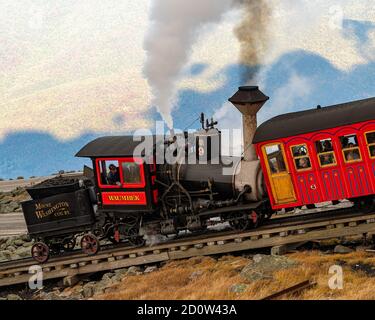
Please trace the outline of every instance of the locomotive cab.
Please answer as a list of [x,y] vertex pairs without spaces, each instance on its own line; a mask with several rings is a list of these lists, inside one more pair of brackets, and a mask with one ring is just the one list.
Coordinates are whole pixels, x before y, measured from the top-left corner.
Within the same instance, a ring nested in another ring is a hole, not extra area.
[[[140,143],[133,140],[133,136],[115,136],[113,137],[105,137],[99,138],[89,143],[78,152],[76,156],[91,158],[94,170],[94,177],[97,194],[97,199],[98,209],[104,212],[115,212],[117,216],[125,215],[130,212],[133,213],[151,213],[157,208],[158,198],[157,189],[155,185],[156,173],[156,166],[154,161],[145,161],[146,158],[133,156],[134,149]],[[148,155],[146,159],[153,159],[153,155]]]
[[100,209],[107,210],[120,210],[145,211],[153,210],[157,200],[157,193],[152,190],[155,179],[155,164],[146,164],[141,158],[133,157],[119,157],[117,158],[97,158],[93,160],[95,171],[95,182],[98,192],[98,204]]

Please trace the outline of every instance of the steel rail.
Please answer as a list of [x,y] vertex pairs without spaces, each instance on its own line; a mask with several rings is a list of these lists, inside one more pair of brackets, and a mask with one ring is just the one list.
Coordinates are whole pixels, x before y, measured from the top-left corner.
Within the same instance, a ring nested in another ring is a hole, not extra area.
[[317,283],[313,281],[307,280],[306,280],[287,288],[275,293],[261,299],[259,300],[271,300],[276,299],[288,294],[294,294],[303,290],[309,289],[315,286],[316,286]]

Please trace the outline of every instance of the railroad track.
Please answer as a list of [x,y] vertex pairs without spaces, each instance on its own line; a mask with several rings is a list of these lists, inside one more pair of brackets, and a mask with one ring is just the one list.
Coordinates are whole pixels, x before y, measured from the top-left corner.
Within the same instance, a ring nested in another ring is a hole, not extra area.
[[[256,230],[238,233],[226,232],[201,235],[194,238],[178,238],[169,242],[137,248],[131,248],[124,246],[107,248],[94,256],[88,256],[82,253],[74,253],[70,255],[51,258],[49,262],[41,265],[44,279],[53,279],[121,268],[137,265],[142,265],[156,263],[171,260],[187,258],[195,256],[220,254],[301,242],[364,234],[375,234],[375,213],[367,214],[358,213],[354,214],[344,213],[338,216],[331,213],[324,217],[320,215],[299,221],[291,222],[287,220],[277,219],[273,222]],[[30,277],[29,267],[36,264],[31,258],[0,263],[0,286],[8,286],[16,284],[27,283]]]

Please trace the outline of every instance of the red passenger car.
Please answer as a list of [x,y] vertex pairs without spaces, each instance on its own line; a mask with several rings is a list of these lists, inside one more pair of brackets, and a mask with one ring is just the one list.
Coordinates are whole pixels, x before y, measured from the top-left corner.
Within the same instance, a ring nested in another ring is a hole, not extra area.
[[260,125],[253,139],[262,167],[268,192],[273,209],[290,208],[306,205],[311,208],[317,203],[329,201],[337,202],[342,199],[348,199],[356,203],[372,202],[375,191],[375,98],[372,98],[333,106],[292,113],[281,115],[273,118]]

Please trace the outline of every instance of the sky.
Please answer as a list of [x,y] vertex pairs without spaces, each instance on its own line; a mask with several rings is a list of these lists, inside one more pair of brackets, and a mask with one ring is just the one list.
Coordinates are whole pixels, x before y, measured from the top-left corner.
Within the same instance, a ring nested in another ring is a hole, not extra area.
[[[241,116],[227,100],[242,84],[258,85],[270,99],[257,116],[260,123],[278,114],[311,108],[319,104],[323,106],[375,96],[375,0],[314,0],[265,0],[269,9],[266,23],[267,43],[254,43],[258,56],[257,62],[241,61],[241,46],[234,31],[246,15],[242,7],[225,0],[218,5],[212,0],[192,0],[187,3],[180,0],[106,0],[54,0],[1,0],[0,8],[0,178],[10,178],[46,175],[59,170],[79,170],[86,162],[73,156],[86,143],[98,136],[126,134],[140,128],[154,128],[156,120],[169,118],[174,127],[183,129],[203,112],[218,119],[220,128],[241,128]],[[243,71],[256,66],[258,72],[249,83],[243,83]]]

